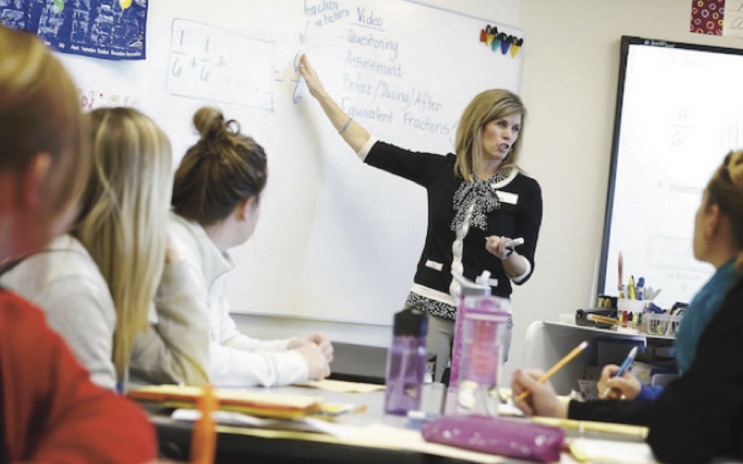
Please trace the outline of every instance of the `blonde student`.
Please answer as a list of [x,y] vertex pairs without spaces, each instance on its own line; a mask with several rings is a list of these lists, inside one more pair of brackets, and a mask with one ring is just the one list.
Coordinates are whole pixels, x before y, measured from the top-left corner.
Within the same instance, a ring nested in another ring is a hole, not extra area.
[[[46,325],[43,313],[31,303],[7,289],[0,287],[0,453],[4,462],[82,462],[137,463],[152,461],[157,455],[155,431],[141,408],[126,399],[92,383],[87,372],[76,360],[62,338]],[[66,230],[74,220],[89,171],[90,164],[76,88],[67,72],[35,36],[0,27],[0,189],[0,264],[15,256],[27,255],[43,247],[52,238]]]
[[272,386],[289,384],[310,379],[319,379],[329,376],[333,350],[332,345],[325,334],[315,334],[284,340],[260,340],[241,333],[229,313],[230,306],[226,298],[225,277],[235,266],[227,250],[244,243],[251,237],[258,221],[261,195],[267,180],[267,160],[263,148],[250,137],[241,133],[239,124],[233,120],[228,120],[215,108],[203,107],[193,115],[193,122],[199,133],[199,139],[186,153],[177,169],[173,188],[170,232],[184,252],[184,256],[199,284],[204,310],[208,312],[210,332],[210,378],[214,384],[224,386]]
[[172,160],[170,142],[156,123],[134,108],[101,108],[86,114],[93,169],[86,185],[79,214],[71,233],[57,238],[42,250],[23,258],[0,277],[0,283],[29,298],[45,311],[50,325],[65,338],[82,364],[87,367],[94,382],[106,388],[124,390],[131,370],[136,379],[148,382],[201,384],[207,382],[208,338],[205,319],[195,304],[195,297],[187,280],[186,264],[179,258],[176,250],[167,248],[167,222],[169,195],[172,183]]

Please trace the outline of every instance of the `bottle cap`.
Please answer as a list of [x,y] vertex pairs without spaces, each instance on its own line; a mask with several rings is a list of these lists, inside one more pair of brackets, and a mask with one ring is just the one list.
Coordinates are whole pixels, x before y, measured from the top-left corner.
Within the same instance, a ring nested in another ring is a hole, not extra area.
[[461,296],[484,296],[491,295],[491,288],[489,283],[490,275],[490,271],[484,270],[481,275],[477,277],[475,282],[473,282],[464,277],[452,272],[452,274],[457,281],[461,284]]
[[427,335],[427,317],[425,313],[421,311],[415,306],[410,306],[395,314],[394,321],[393,332],[395,336],[406,335],[410,335],[418,337],[422,337]]

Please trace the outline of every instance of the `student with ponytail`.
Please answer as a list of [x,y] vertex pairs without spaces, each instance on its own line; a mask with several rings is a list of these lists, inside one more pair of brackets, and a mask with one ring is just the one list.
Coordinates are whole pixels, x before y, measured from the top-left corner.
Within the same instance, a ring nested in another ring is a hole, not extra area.
[[241,133],[239,124],[233,120],[226,120],[216,108],[204,107],[195,112],[193,122],[201,137],[185,154],[176,172],[173,190],[170,232],[181,248],[195,278],[200,284],[200,300],[208,314],[210,326],[210,379],[215,385],[243,387],[248,386],[273,386],[326,377],[330,372],[329,363],[332,359],[333,348],[326,335],[320,333],[284,340],[258,340],[241,333],[229,313],[230,307],[225,294],[225,276],[235,266],[227,250],[246,242],[252,235],[257,223],[261,196],[267,180],[267,160],[263,148],[250,137]]
[[693,299],[680,330],[677,358],[682,375],[668,386],[655,400],[647,402],[614,400],[564,403],[558,400],[550,384],[538,383],[539,371],[515,371],[512,386],[514,396],[528,389],[533,393],[525,400],[516,403],[526,414],[627,423],[648,426],[650,430],[647,440],[656,456],[661,462],[711,462],[715,457],[743,459],[743,327],[743,193],[743,151],[736,151],[727,155],[706,186],[695,220],[693,247],[695,258],[713,264],[717,271]]

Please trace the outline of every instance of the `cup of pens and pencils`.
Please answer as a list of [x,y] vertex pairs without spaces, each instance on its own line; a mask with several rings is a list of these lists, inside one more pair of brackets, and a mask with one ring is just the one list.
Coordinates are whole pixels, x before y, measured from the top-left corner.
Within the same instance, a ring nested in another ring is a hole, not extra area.
[[645,311],[651,305],[654,298],[659,292],[645,286],[645,281],[644,277],[640,277],[636,282],[632,276],[626,286],[621,286],[620,293],[617,303],[617,310],[618,330],[619,328],[632,332],[638,332],[642,322],[642,318]]

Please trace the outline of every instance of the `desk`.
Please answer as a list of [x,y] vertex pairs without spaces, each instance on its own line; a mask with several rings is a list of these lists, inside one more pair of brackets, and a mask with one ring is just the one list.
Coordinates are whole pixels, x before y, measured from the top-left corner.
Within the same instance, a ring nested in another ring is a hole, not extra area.
[[[353,435],[345,438],[306,432],[292,432],[224,426],[218,426],[217,463],[258,462],[274,464],[303,463],[345,464],[349,463],[370,464],[386,463],[415,464],[459,464],[475,462],[500,463],[521,463],[526,462],[497,456],[490,456],[477,453],[477,459],[433,454],[422,448],[431,446],[442,448],[442,446],[418,442],[423,440],[417,432],[406,429],[407,418],[383,414],[384,392],[360,394],[337,393],[296,387],[281,387],[271,391],[282,393],[320,396],[330,402],[347,402],[367,405],[367,412],[345,416],[338,419],[339,423],[364,427],[366,431],[386,429],[385,435],[374,433],[369,436]],[[192,424],[173,421],[169,417],[152,413],[151,420],[157,428],[161,452],[164,457],[184,461],[188,460]],[[629,443],[624,446],[632,446],[649,455],[649,450],[644,443]],[[560,463],[571,463],[576,462],[569,456],[565,454]],[[454,453],[469,453],[455,448],[443,447]],[[389,430],[395,435],[391,440]]]
[[366,383],[381,384],[385,384],[386,365],[388,349],[383,347],[367,346],[355,344],[337,342],[333,342],[334,350],[334,358],[331,364],[331,379]]

